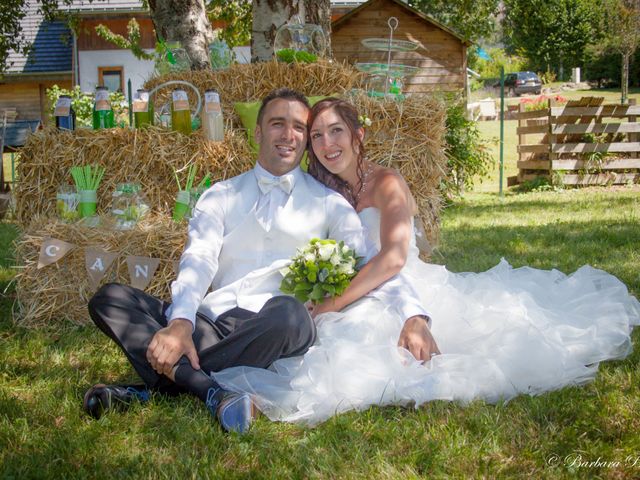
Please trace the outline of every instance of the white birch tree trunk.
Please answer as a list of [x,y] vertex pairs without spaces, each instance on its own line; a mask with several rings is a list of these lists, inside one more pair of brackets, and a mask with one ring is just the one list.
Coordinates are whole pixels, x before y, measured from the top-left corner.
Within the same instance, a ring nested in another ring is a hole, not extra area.
[[251,41],[252,62],[267,61],[271,60],[274,54],[273,47],[276,32],[278,28],[286,23],[293,17],[297,15],[304,19],[305,15],[304,0],[253,0],[253,6],[252,13],[253,21]]
[[179,41],[190,57],[192,70],[201,70],[210,68],[210,63],[208,51],[208,46],[214,39],[213,30],[206,14],[204,0],[149,0],[149,7],[157,36],[166,41]]

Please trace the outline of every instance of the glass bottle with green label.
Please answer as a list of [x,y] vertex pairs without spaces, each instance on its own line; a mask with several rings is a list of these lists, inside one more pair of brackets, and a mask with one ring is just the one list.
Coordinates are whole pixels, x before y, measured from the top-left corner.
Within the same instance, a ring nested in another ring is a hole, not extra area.
[[98,86],[96,89],[94,106],[93,111],[93,126],[94,130],[105,128],[113,128],[115,125],[114,113],[111,107],[108,88],[104,86]]
[[147,125],[154,125],[154,116],[153,105],[150,99],[148,90],[143,89],[138,89],[134,96],[133,107],[134,122],[137,129]]
[[175,88],[172,93],[171,114],[172,130],[180,132],[186,135],[190,135],[192,131],[191,120],[191,114],[189,105],[188,96],[185,90],[181,88]]

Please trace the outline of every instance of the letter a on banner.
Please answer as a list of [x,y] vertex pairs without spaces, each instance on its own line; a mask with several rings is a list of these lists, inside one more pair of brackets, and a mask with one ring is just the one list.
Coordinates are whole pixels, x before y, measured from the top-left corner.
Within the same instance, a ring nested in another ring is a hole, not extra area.
[[117,258],[118,254],[116,253],[106,251],[92,247],[87,247],[85,250],[85,263],[89,281],[93,288],[97,288],[97,287],[104,276],[115,259]]
[[69,251],[75,247],[75,245],[55,238],[45,237],[43,241],[40,252],[37,269],[39,269],[58,261],[66,255]]
[[131,286],[143,290],[148,286],[160,262],[160,259],[140,256],[127,256],[126,261],[127,263]]

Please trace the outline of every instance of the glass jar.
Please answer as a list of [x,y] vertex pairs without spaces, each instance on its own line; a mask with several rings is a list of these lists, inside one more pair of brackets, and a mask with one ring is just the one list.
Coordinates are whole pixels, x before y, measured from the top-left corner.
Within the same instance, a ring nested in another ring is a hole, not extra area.
[[224,69],[229,67],[233,60],[233,53],[225,41],[221,40],[214,40],[208,47],[210,60],[213,71],[214,70]]
[[153,105],[150,99],[148,90],[142,89],[138,89],[134,97],[133,106],[133,113],[135,125],[135,128],[140,128],[147,125],[154,125],[154,116]]
[[108,87],[103,86],[96,87],[94,106],[93,109],[93,129],[95,130],[105,128],[113,128],[115,125],[115,121],[113,109],[111,108]]
[[186,71],[190,70],[191,66],[190,58],[185,49],[181,45],[180,41],[170,41],[160,45],[164,45],[164,49],[156,56],[155,64],[155,68],[158,75],[164,75],[170,73]]
[[79,213],[78,209],[79,201],[79,195],[74,187],[68,184],[64,184],[60,186],[56,195],[56,210],[59,218],[65,221],[76,221],[79,217]]
[[136,183],[121,183],[116,185],[116,189],[112,195],[112,205],[111,212],[115,221],[115,228],[119,230],[129,230],[135,227],[138,222],[148,211],[149,207],[141,192],[140,185]]
[[318,57],[326,56],[327,46],[326,36],[323,30],[319,25],[303,23],[302,19],[298,16],[294,16],[290,23],[284,24],[277,30],[274,41],[274,51],[278,59],[289,63],[296,62],[307,63],[311,63],[316,61]]

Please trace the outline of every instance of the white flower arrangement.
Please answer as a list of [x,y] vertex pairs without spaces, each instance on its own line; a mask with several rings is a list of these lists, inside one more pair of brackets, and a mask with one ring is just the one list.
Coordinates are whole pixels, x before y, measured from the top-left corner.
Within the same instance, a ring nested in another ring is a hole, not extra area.
[[341,295],[357,272],[357,264],[359,259],[353,250],[341,242],[330,239],[325,240],[313,238],[307,246],[298,249],[289,266],[280,270],[284,277],[279,288],[285,293],[292,294],[303,303],[309,300],[317,304],[327,296],[332,297]]

